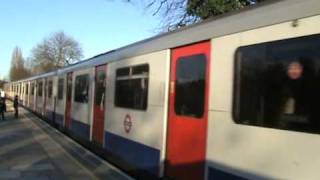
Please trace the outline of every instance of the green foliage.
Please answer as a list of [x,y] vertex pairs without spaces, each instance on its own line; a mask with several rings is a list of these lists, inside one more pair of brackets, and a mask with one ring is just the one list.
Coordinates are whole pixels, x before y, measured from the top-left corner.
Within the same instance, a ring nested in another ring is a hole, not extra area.
[[201,19],[205,19],[218,15],[225,13],[242,8],[245,5],[239,0],[228,0],[230,1],[222,0],[206,0],[208,1],[202,0],[204,1],[198,0],[189,0],[187,4],[187,8],[186,11],[189,15],[194,16],[200,17]]
[[[256,4],[265,0],[159,0],[161,1],[155,0],[150,0],[146,5],[147,9],[151,10],[153,15],[159,15],[163,17],[162,27],[165,31],[169,31],[201,21],[215,16],[233,11],[238,10],[244,7]],[[129,2],[134,2],[134,0],[126,0]]]

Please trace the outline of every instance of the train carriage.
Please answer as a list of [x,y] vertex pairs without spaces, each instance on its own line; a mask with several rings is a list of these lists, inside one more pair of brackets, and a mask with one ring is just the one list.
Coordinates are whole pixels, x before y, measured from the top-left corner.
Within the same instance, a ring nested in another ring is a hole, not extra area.
[[66,95],[66,83],[67,81],[66,76],[59,71],[58,71],[56,79],[57,79],[56,90],[56,100],[55,113],[55,117],[54,121],[58,126],[60,128],[64,127],[65,118],[64,120],[65,114]]
[[43,115],[44,106],[45,100],[45,95],[44,91],[45,87],[45,79],[40,77],[41,78],[36,79],[36,95],[35,93],[36,99],[36,111],[39,115]]
[[316,0],[301,1],[295,0],[282,0],[263,4],[259,6],[194,25],[148,39],[116,50],[101,54],[82,62],[60,69],[55,72],[16,82],[10,83],[10,96],[23,92],[25,104],[38,113],[52,113],[52,121],[74,136],[106,153],[109,160],[123,169],[150,174],[154,177],[165,177],[177,179],[254,179],[262,178],[283,179],[318,179],[320,175],[317,170],[320,160],[317,156],[320,145],[319,137],[320,129],[318,107],[319,97],[320,61],[320,2]]
[[46,87],[45,92],[46,90],[45,105],[45,117],[51,122],[53,122],[54,119],[56,98],[56,91],[54,87],[56,87],[56,77],[57,76],[53,75],[46,78]]
[[110,152],[119,157],[133,166],[145,170],[158,176],[162,168],[163,171],[162,161],[164,161],[165,150],[164,145],[166,130],[166,123],[165,123],[167,107],[167,98],[169,63],[170,52],[167,50],[162,51],[134,57],[125,59],[108,64],[107,83],[107,95],[105,131],[104,147]]
[[94,68],[86,68],[88,69],[83,69],[72,72],[72,87],[71,106],[67,106],[66,111],[69,111],[70,115],[69,123],[70,127],[69,127],[72,132],[77,136],[81,137],[81,138],[89,141],[91,136],[91,129],[92,115],[93,95],[92,97],[94,78]]

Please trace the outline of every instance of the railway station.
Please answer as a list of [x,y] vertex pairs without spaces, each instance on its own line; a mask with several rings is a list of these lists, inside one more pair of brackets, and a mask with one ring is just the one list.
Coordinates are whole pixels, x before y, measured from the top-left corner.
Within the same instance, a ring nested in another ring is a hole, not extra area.
[[[320,179],[320,156],[320,113],[319,109],[320,95],[320,0],[246,0],[241,9],[191,24],[180,25],[178,29],[166,32],[94,55],[77,62],[61,66],[5,83],[1,100],[6,98],[8,112],[5,113],[5,120],[0,121],[0,179],[37,179],[122,179],[217,180],[272,179]],[[191,1],[183,1],[191,6],[198,4]],[[13,54],[13,58],[20,52],[18,48]],[[229,0],[220,3],[242,2]],[[106,44],[116,41],[113,39],[102,43]],[[121,35],[125,35],[130,31],[125,31]],[[168,1],[163,0],[160,6]]]

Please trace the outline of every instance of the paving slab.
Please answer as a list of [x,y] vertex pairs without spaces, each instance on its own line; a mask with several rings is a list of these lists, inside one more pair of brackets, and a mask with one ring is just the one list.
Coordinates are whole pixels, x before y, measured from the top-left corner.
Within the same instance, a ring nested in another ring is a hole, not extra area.
[[[99,157],[90,152],[71,139],[55,129],[28,111],[22,108],[19,108],[19,118],[17,119],[13,117],[12,103],[7,100],[7,104],[9,111],[5,113],[5,121],[0,120],[0,179],[8,179],[53,180],[57,179],[62,180],[77,179],[75,180],[108,179],[127,180],[132,178]],[[76,148],[77,152],[71,151]],[[104,171],[100,172],[102,168]]]

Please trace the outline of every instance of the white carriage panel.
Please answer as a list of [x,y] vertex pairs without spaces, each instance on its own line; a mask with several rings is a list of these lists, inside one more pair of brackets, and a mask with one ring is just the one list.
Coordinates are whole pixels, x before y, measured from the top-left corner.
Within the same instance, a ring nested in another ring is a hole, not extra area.
[[230,111],[232,107],[232,97],[228,94],[232,94],[233,88],[233,69],[234,57],[236,49],[240,46],[250,44],[255,44],[270,41],[314,34],[320,32],[320,26],[316,26],[320,21],[320,16],[311,17],[302,19],[298,21],[298,27],[292,27],[292,22],[288,22],[275,25],[245,32],[222,37],[214,39],[212,39],[212,51],[211,76],[210,85],[211,83],[210,109],[213,110],[223,110]]
[[[169,59],[168,50],[162,51],[140,56],[122,60],[117,62],[111,63],[108,66],[108,78],[107,99],[106,114],[105,130],[112,133],[133,141],[155,148],[161,150],[163,147],[165,137],[165,133],[164,129],[166,125],[164,120],[166,119],[165,114],[167,110],[163,105],[167,103],[166,91],[168,87]],[[119,107],[115,107],[114,103],[115,89],[115,73],[118,68],[125,67],[129,67],[144,64],[149,64],[149,75],[148,98],[147,110],[137,110]],[[127,114],[131,115],[132,127],[130,132],[126,133],[124,129],[124,119]]]
[[210,79],[210,85],[209,92],[210,90],[209,101],[209,110],[213,110],[211,109],[223,111],[230,110],[231,103],[232,99],[233,85],[233,65],[234,53],[239,44],[239,35],[232,35],[220,38],[211,40],[211,56]]
[[165,162],[164,164],[166,157],[166,149],[167,141],[166,143],[167,137],[167,129],[169,102],[169,98],[170,72],[171,54],[171,50],[167,50],[166,57],[165,62],[166,60],[164,72],[163,72],[165,75],[163,86],[165,87],[162,87],[164,92],[163,93],[163,97],[162,101],[164,102],[163,108],[162,122],[163,120],[162,129],[162,142],[161,149],[160,162],[160,166],[159,173],[160,177],[163,177],[165,168]]
[[[292,21],[279,24],[266,27],[248,31],[241,33],[241,44],[244,45],[251,44],[255,44],[268,41],[272,41],[280,39],[284,39],[302,36],[312,35],[313,34],[320,33],[320,28],[319,24],[320,20],[320,15],[299,19],[296,21]],[[295,22],[297,26],[293,27],[293,25]]]
[[227,112],[210,111],[209,116],[211,121],[209,129],[211,134],[208,139],[207,160],[209,166],[211,166],[240,175],[244,175],[249,178],[255,179],[259,177],[278,179],[320,179],[320,174],[318,168],[320,165],[320,159],[317,155],[320,150],[320,142],[319,135],[303,133],[252,126],[238,125],[232,122],[231,114]]
[[234,60],[234,55],[237,47],[271,41],[315,34],[320,33],[320,26],[318,26],[320,21],[320,16],[299,19],[297,27],[293,27],[291,22],[287,22],[271,26],[214,39],[212,39],[212,65],[211,70],[210,107],[208,128],[207,151],[207,157],[208,165],[217,167],[238,174],[245,174],[250,178],[256,178],[256,176],[281,179],[319,179],[320,174],[317,168],[320,164],[320,158],[316,157],[320,149],[320,142],[319,135],[289,131],[235,124],[232,117],[233,76]]
[[[89,85],[89,89],[91,89],[91,92],[89,94],[89,99],[91,99],[91,101],[89,107],[90,114],[89,115],[89,124],[90,128],[89,129],[90,133],[89,136],[89,140],[92,140],[93,138],[93,131],[94,111],[95,95],[96,72],[96,67],[92,67],[91,70],[92,80],[91,80]],[[105,112],[105,107],[104,109],[104,114]],[[103,144],[105,142],[102,142],[102,146]]]
[[[94,72],[91,67],[90,69],[86,69],[73,72],[73,77],[72,86],[73,90],[72,96],[72,100],[71,115],[72,119],[83,123],[88,125],[92,124],[89,122],[91,122],[92,104],[93,99],[92,98],[91,93],[92,95],[92,89],[94,81]],[[88,99],[88,103],[79,103],[74,101],[75,91],[78,89],[75,89],[75,85],[76,77],[80,75],[85,75],[83,74],[88,74],[89,76],[89,84]]]

